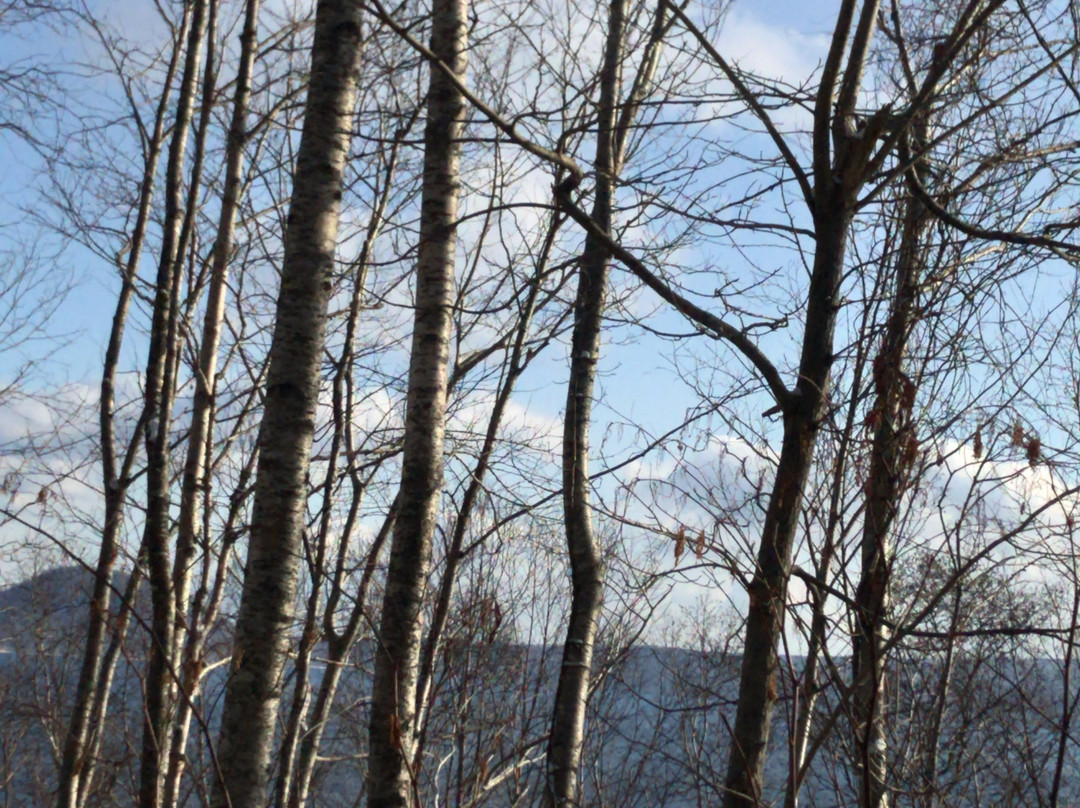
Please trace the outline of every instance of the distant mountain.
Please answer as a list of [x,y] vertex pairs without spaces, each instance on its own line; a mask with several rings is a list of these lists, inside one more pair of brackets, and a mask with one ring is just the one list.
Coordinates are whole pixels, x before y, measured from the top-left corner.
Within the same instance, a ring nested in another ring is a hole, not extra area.
[[[900,648],[888,669],[890,782],[897,806],[920,806],[931,791],[946,805],[964,808],[1045,805],[1058,767],[1065,681],[1060,661],[1020,655],[956,655],[946,674],[943,657]],[[617,808],[695,808],[720,802],[740,671],[738,655],[673,647],[641,646],[611,661],[590,703],[583,778],[584,804]],[[544,742],[560,661],[560,648],[454,640],[443,650],[433,682],[433,701],[418,785],[429,803],[533,807],[542,788]],[[60,567],[0,591],[0,631],[4,652],[0,669],[0,779],[17,805],[48,804],[55,785],[55,750],[62,737],[84,639],[92,574],[76,567]],[[362,803],[372,662],[378,647],[370,638],[355,647],[345,666],[336,705],[327,725],[313,787],[313,807],[342,808]],[[134,805],[133,784],[138,782],[137,748],[142,717],[143,631],[132,628],[113,683],[111,708],[101,734],[94,805]],[[848,662],[834,657],[831,669],[840,682],[821,681],[813,732],[823,734],[800,796],[800,807],[835,808],[856,805],[857,752],[845,696]],[[197,705],[204,722],[191,730],[187,752],[189,782],[182,805],[199,806],[198,795],[214,775],[207,749],[215,736],[229,665],[216,665],[203,679]],[[795,703],[792,686],[804,664],[793,658],[778,679],[779,694],[766,768],[765,805],[781,805],[790,775],[789,736]],[[1080,805],[1080,746],[1069,733],[1065,747],[1058,805]],[[309,686],[317,691],[325,670],[325,648],[315,650]],[[228,658],[227,625],[206,660],[209,665]],[[288,712],[295,670],[288,671],[281,710]],[[928,740],[934,715],[939,729],[935,741]],[[1074,700],[1079,692],[1074,676],[1068,693]]]
[[[94,585],[94,572],[79,566],[62,566],[49,569],[32,577],[0,590],[0,655],[12,654],[36,638],[48,637],[55,638],[69,636],[74,633],[80,637],[85,633],[84,626],[88,616],[88,605]],[[130,577],[125,571],[113,575],[113,588],[122,591]],[[119,597],[114,592],[111,607],[114,611],[119,605]]]

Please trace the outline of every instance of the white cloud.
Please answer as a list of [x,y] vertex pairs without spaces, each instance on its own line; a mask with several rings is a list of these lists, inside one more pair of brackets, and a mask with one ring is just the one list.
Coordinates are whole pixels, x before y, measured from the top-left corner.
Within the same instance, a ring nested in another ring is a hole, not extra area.
[[739,7],[731,11],[723,24],[717,46],[722,55],[743,69],[765,78],[799,84],[807,80],[825,57],[829,43],[829,37],[823,34],[808,34],[785,24],[762,20],[746,9]]

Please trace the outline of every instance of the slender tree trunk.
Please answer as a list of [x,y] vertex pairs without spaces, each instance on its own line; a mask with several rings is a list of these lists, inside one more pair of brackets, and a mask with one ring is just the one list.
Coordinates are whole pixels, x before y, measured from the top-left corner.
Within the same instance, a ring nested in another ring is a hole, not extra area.
[[[853,441],[862,419],[862,398],[852,393],[847,400],[847,413],[836,451],[829,496],[829,503],[820,555],[816,562],[816,582],[811,586],[812,612],[808,649],[794,708],[789,779],[784,802],[785,808],[797,808],[799,794],[813,758],[811,754],[811,732],[820,690],[818,671],[823,656],[827,658],[830,617],[827,610],[829,575],[836,555],[838,543],[843,541],[843,507]],[[856,348],[850,390],[861,390],[868,363],[869,340],[860,340]],[[867,333],[870,317],[868,312],[862,333]]]
[[[889,605],[889,580],[891,568],[890,534],[918,444],[911,419],[916,387],[903,370],[908,340],[916,318],[920,279],[925,262],[924,232],[930,220],[929,213],[913,192],[907,195],[895,271],[893,296],[882,344],[874,363],[873,376],[875,394],[870,416],[875,425],[867,484],[867,501],[861,545],[862,572],[856,595],[856,633],[853,652],[855,715],[855,742],[861,808],[885,808],[889,805],[886,730],[882,711],[885,696],[884,651],[889,636],[885,621]],[[917,151],[927,142],[924,114],[912,127]],[[925,160],[919,160],[914,171],[925,188]]]
[[259,455],[250,539],[230,677],[226,692],[218,755],[222,778],[214,784],[211,801],[214,808],[262,808],[266,799],[275,727],[297,590],[306,497],[306,479],[314,428],[345,163],[350,143],[351,117],[356,93],[361,35],[361,10],[354,0],[321,0],[317,5],[310,81],[285,238],[285,252],[258,447]]
[[[604,573],[602,553],[594,536],[589,503],[589,437],[593,391],[600,348],[602,319],[607,288],[610,251],[600,238],[590,233],[586,239],[579,270],[579,285],[575,307],[562,455],[564,520],[571,571],[571,605],[548,742],[543,804],[548,808],[577,805],[580,798],[579,772],[585,736],[585,714],[591,682],[592,655],[603,597]],[[601,75],[595,163],[596,184],[591,218],[603,233],[611,233],[614,188],[637,114],[649,90],[658,62],[663,39],[672,22],[664,1],[658,4],[649,38],[643,50],[641,63],[624,103],[620,104],[621,65],[625,55],[624,40],[627,0],[611,0]]]
[[803,494],[826,399],[839,278],[841,273],[850,215],[839,215],[819,237],[812,278],[805,339],[795,406],[785,416],[785,433],[774,486],[765,517],[754,574],[749,586],[749,607],[735,726],[727,778],[726,808],[746,808],[759,805],[772,711],[777,699],[778,644],[785,617],[787,585],[794,539],[801,510]]
[[[428,98],[416,292],[416,307],[409,372],[400,502],[392,543],[376,653],[369,741],[368,796],[370,808],[395,808],[413,805],[412,744],[421,635],[421,611],[443,479],[443,447],[449,349],[452,324],[454,257],[459,179],[460,136],[466,107],[462,94],[441,70],[432,65]],[[465,77],[467,38],[467,0],[433,0],[431,51],[459,77]]]
[[[87,760],[96,760],[103,739],[106,714],[116,669],[131,620],[137,594],[142,582],[142,570],[136,565],[130,576],[121,597],[120,609],[112,628],[112,636],[103,656],[99,678],[94,694],[90,723],[91,728],[86,747]],[[88,767],[78,782],[78,805],[84,805],[92,785],[93,767]]]
[[[246,142],[245,123],[251,88],[251,75],[255,56],[259,0],[250,0],[246,3],[232,115],[226,143],[226,164],[224,186],[216,240],[214,247],[202,339],[195,376],[192,416],[181,488],[176,551],[172,571],[172,583],[175,618],[173,657],[178,660],[185,656],[183,684],[192,688],[187,695],[192,698],[199,682],[198,675],[191,675],[198,663],[185,652],[197,653],[202,643],[197,640],[186,650],[185,641],[189,634],[189,603],[191,580],[199,521],[199,501],[207,486],[206,464],[209,453],[221,327],[223,321],[229,271],[228,263],[234,239],[235,221],[242,190],[244,149]],[[173,806],[177,799],[191,715],[185,700],[180,706],[173,726],[165,788],[164,805]]]
[[[942,803],[941,791],[937,787],[942,727],[949,696],[952,689],[953,679],[956,663],[958,640],[953,635],[947,639],[941,674],[924,734],[924,756],[920,772],[923,779],[920,803],[923,808],[934,808]],[[950,631],[958,632],[962,619],[961,607],[962,603],[963,587],[959,583],[954,589],[954,597],[950,621]]]
[[[376,570],[377,560],[395,525],[398,502],[395,498],[380,530],[369,549],[365,565],[348,623],[340,634],[334,633],[330,618],[326,620],[324,630],[328,637],[328,660],[309,723],[309,730],[301,737],[294,783],[289,794],[287,805],[291,808],[303,808],[307,803],[317,754],[336,694],[346,657],[356,641],[366,613],[367,596]],[[328,607],[327,616],[334,610]]]
[[[192,165],[186,201],[175,252],[165,368],[165,384],[162,413],[170,415],[176,396],[181,364],[182,325],[190,322],[199,297],[195,290],[200,285],[193,272],[182,272],[186,259],[195,264],[194,247],[196,243],[195,233],[207,138],[213,111],[218,67],[215,50],[219,1],[208,0],[206,8],[206,53],[204,62],[200,109],[195,133]],[[171,807],[175,804],[186,743],[189,712],[187,708],[192,693],[187,684],[197,679],[183,661],[187,623],[184,613],[176,609],[174,581],[170,578],[170,594],[173,623],[170,627],[170,644],[164,672],[169,684],[164,720],[158,733],[163,743],[156,762],[161,783],[159,804]],[[185,275],[188,279],[189,295],[181,306],[181,296]]]
[[1062,674],[1062,711],[1057,728],[1058,736],[1052,782],[1048,802],[1049,808],[1059,808],[1065,769],[1068,758],[1068,748],[1071,737],[1071,726],[1080,702],[1080,694],[1074,694],[1075,654],[1077,632],[1080,627],[1080,585],[1078,585],[1075,555],[1072,560],[1072,577],[1073,599]]
[[152,607],[151,637],[148,668],[144,685],[145,701],[139,795],[139,808],[156,808],[160,803],[162,780],[161,761],[167,757],[170,698],[173,683],[171,674],[174,613],[170,569],[170,529],[169,428],[173,401],[170,359],[175,352],[178,283],[184,248],[181,230],[184,222],[183,164],[197,90],[201,48],[206,28],[207,0],[193,0],[185,60],[165,176],[165,214],[163,238],[156,279],[145,386],[147,468],[146,472],[147,502],[144,531],[144,545],[147,558]]
[[[585,731],[585,716],[595,638],[603,596],[604,574],[602,553],[594,536],[589,503],[589,434],[592,402],[610,257],[608,249],[590,234],[586,241],[580,264],[571,349],[571,364],[564,424],[562,465],[564,518],[572,581],[571,605],[548,742],[547,767],[543,804],[548,808],[578,805],[580,791],[579,774]],[[614,179],[618,168],[613,150],[621,70],[626,0],[611,0],[604,56],[600,77],[600,99],[595,162],[596,185],[591,217],[604,232],[611,232]]]
[[[853,396],[848,408],[847,423],[838,449],[822,551],[817,564],[816,578],[819,585],[810,592],[813,603],[809,643],[797,695],[791,742],[790,774],[784,802],[785,808],[797,808],[799,795],[806,772],[807,754],[819,692],[818,669],[822,654],[827,653],[828,615],[826,586],[836,551],[837,536],[841,522],[841,501],[848,466],[847,462],[850,440],[855,426],[858,398]],[[858,390],[862,372],[857,368],[852,389]]]
[[[112,573],[119,550],[119,535],[122,524],[124,504],[134,452],[129,450],[121,463],[117,462],[114,423],[115,383],[127,320],[150,215],[158,163],[162,150],[171,86],[179,66],[190,23],[191,13],[185,8],[172,56],[165,73],[162,95],[155,114],[154,128],[146,147],[145,167],[139,194],[139,205],[122,274],[122,283],[115,310],[106,351],[100,392],[99,419],[105,506],[105,518],[91,601],[87,640],[61,758],[56,808],[79,808],[80,780],[91,777],[92,761],[88,758],[86,746],[102,671],[102,653],[108,628]],[[139,438],[136,434],[129,449],[133,449]]]
[[[177,704],[163,803],[171,808],[179,799],[181,781],[186,764],[185,749],[192,719],[196,717],[196,699],[199,693],[203,676],[207,669],[205,662],[205,644],[217,619],[228,576],[230,557],[236,538],[241,532],[238,526],[242,515],[247,488],[254,471],[256,454],[251,452],[241,468],[232,493],[224,522],[217,526],[220,532],[211,541],[209,490],[203,490],[202,563],[199,586],[191,599],[187,618],[188,624],[179,670],[182,695]],[[247,418],[255,397],[261,394],[261,386],[256,380],[249,393],[249,401],[235,420],[235,430],[244,429],[249,422]],[[210,469],[212,445],[207,441],[206,469]],[[215,415],[212,411],[209,416],[212,424]]]
[[[189,623],[179,669],[181,696],[176,705],[173,735],[163,801],[170,808],[179,801],[180,787],[186,763],[187,738],[196,708],[195,700],[199,694],[203,675],[206,671],[205,656],[205,643],[216,621],[224,593],[233,545],[240,532],[238,526],[243,510],[244,495],[254,470],[255,454],[251,453],[240,471],[224,523],[219,526],[220,538],[216,543],[216,553],[211,550],[211,541],[206,538],[210,530],[208,503],[204,503],[202,553],[203,559],[199,583],[190,604]],[[241,417],[236,419],[237,428],[247,420]]]
[[[259,0],[247,0],[240,42],[241,46],[231,121],[227,137],[225,178],[216,240],[213,247],[211,274],[193,397],[193,410],[182,480],[176,554],[173,571],[173,583],[177,614],[182,616],[187,608],[194,551],[198,533],[200,495],[206,484],[205,471],[206,446],[210,436],[218,352],[229,277],[229,259],[234,241],[235,221],[242,190],[246,116],[251,89],[251,75],[255,54]],[[178,642],[182,639],[184,621],[178,618]]]
[[876,19],[879,0],[864,1],[838,95],[835,90],[857,2],[844,0],[825,66],[815,110],[814,135],[814,222],[816,250],[807,296],[806,323],[794,397],[784,408],[784,435],[773,488],[765,516],[754,570],[748,589],[749,603],[737,706],[725,785],[724,808],[755,808],[762,804],[765,763],[773,711],[778,695],[779,643],[784,624],[793,546],[817,436],[827,407],[840,284],[851,219],[885,112],[860,131],[855,122],[855,102]]

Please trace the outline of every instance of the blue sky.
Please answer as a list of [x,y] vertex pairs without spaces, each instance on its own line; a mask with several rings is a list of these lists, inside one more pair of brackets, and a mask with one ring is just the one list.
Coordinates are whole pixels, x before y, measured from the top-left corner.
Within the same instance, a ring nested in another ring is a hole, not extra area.
[[[45,376],[93,383],[96,379],[117,289],[116,273],[96,256],[72,243],[63,243],[54,235],[45,235],[51,251],[60,250],[55,273],[72,276],[73,293],[65,300],[56,319],[64,334],[78,336],[56,348],[46,347],[33,357],[50,368]],[[830,28],[835,2],[806,4],[773,0],[764,3],[734,2],[721,43],[731,47],[730,54],[750,68],[775,75],[804,70],[816,63]],[[70,106],[93,101],[92,94],[117,92],[116,81],[108,77],[86,78],[84,68],[73,65],[98,59],[92,44],[78,35],[69,35],[40,25],[0,33],[0,51],[8,63],[38,61],[72,65],[71,72],[63,81],[73,95]],[[28,212],[40,207],[41,195],[47,192],[41,180],[42,159],[34,150],[9,133],[0,133],[0,162],[6,167],[0,174],[0,239],[11,240],[42,238],[41,230],[28,221]],[[100,0],[92,6],[131,41],[159,33],[161,26],[150,2],[121,3],[116,0]],[[641,352],[633,352],[629,358],[641,356]],[[647,400],[634,405],[648,406]]]
[[[699,403],[698,394],[679,378],[679,371],[695,377],[707,395],[722,394],[727,378],[708,379],[711,373],[737,366],[735,353],[702,337],[681,344],[650,335],[633,326],[619,325],[609,330],[602,354],[593,446],[620,458],[632,443],[634,424],[655,436],[678,424],[687,408]],[[90,397],[100,377],[101,361],[118,285],[115,270],[92,252],[50,234],[45,238],[51,250],[59,250],[55,271],[59,277],[73,277],[73,286],[51,324],[59,339],[55,344],[35,344],[30,355],[38,363],[31,383],[43,389],[68,382],[83,384]],[[838,3],[758,2],[735,0],[717,44],[722,51],[743,66],[764,76],[802,82],[812,75],[825,51]],[[43,210],[40,156],[8,133],[0,133],[0,162],[8,168],[0,174],[0,239],[27,240],[37,236],[30,212]],[[517,404],[521,412],[543,424],[557,424],[564,403],[567,349],[563,344],[550,349],[522,380]],[[96,58],[94,51],[77,40],[38,27],[17,40],[9,33],[0,38],[0,52],[8,59],[44,57],[50,61],[82,62]],[[713,435],[699,436],[697,450],[688,453],[688,460],[705,467],[744,453],[718,419],[711,424]],[[125,36],[133,40],[149,36],[155,28],[150,2],[126,4],[111,0],[105,6]],[[743,257],[737,249],[710,246],[708,254],[692,247],[671,256],[672,263],[693,266],[713,262],[739,278]],[[801,278],[797,255],[772,244],[759,248],[753,255],[761,276],[774,269],[788,280]],[[64,80],[72,93],[71,103],[98,106],[117,88],[112,79],[70,76]],[[692,329],[680,318],[661,308],[650,292],[641,290],[634,297],[633,313],[650,313],[649,326],[662,331],[684,333]],[[786,372],[793,364],[801,327],[796,323],[763,341]],[[718,138],[737,136],[762,154],[771,155],[772,145],[759,135],[745,135],[729,124],[715,122],[706,134]],[[764,441],[775,438],[777,425],[755,418],[770,405],[761,395],[743,407],[752,428],[761,428]],[[124,366],[136,370],[145,359],[142,337],[134,329],[127,343]],[[657,458],[655,469],[642,468],[660,477],[687,471],[673,467],[675,451]],[[637,285],[617,266],[612,275],[623,289]],[[708,291],[709,277],[691,283],[698,291]],[[550,178],[545,173],[538,182],[539,193],[545,193]],[[685,520],[709,518],[707,513],[686,512]],[[798,127],[798,116],[791,116],[780,123]],[[153,263],[149,252],[143,266],[144,276]],[[88,175],[83,183],[91,190],[96,178]],[[766,459],[771,451],[768,445],[757,448]],[[579,157],[586,162],[592,155],[587,147]],[[1050,279],[1049,289],[1061,288],[1059,280]],[[630,235],[645,240],[648,232]]]

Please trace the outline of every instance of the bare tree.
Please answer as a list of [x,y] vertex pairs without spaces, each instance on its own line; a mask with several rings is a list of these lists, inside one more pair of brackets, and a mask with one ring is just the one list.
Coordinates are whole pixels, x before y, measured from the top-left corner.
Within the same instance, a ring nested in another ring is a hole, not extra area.
[[[606,246],[594,238],[587,239],[581,262],[571,347],[571,363],[563,436],[563,495],[567,544],[571,567],[572,599],[548,746],[544,805],[550,807],[576,804],[579,798],[579,774],[589,682],[598,620],[603,598],[603,559],[593,532],[589,503],[589,434],[591,406],[600,348],[600,329],[606,291],[609,256]],[[619,168],[615,136],[617,95],[619,91],[626,9],[625,0],[614,0],[610,5],[603,63],[600,75],[600,96],[595,167],[596,180],[592,217],[605,232],[611,230],[614,187]]]
[[[122,250],[116,257],[122,283],[110,331],[101,383],[99,424],[104,487],[105,513],[94,588],[90,606],[91,617],[81,671],[61,761],[57,808],[77,808],[81,778],[90,776],[91,763],[86,756],[86,746],[96,689],[102,685],[102,656],[109,617],[109,601],[112,570],[119,553],[119,538],[127,489],[130,484],[138,438],[132,440],[118,462],[115,411],[115,389],[125,331],[150,217],[158,162],[163,151],[170,95],[168,90],[161,95],[146,146],[144,170],[139,190],[137,214],[126,254]],[[167,65],[164,87],[169,87],[179,67],[191,20],[186,13],[173,37],[175,45]],[[100,700],[107,701],[107,688]]]
[[465,113],[465,98],[447,72],[463,81],[466,67],[467,31],[467,3],[463,0],[435,0],[432,11],[432,52],[447,70],[432,65],[424,137],[424,166],[412,344],[406,407],[402,478],[396,513],[381,616],[378,628],[369,740],[368,801],[373,808],[415,805],[416,774],[411,768],[415,731],[416,695],[422,627],[420,617],[443,478],[443,449],[453,295],[454,254],[459,182],[460,137]]
[[[63,808],[139,799],[146,804],[262,804],[273,779],[273,804],[617,805],[808,802],[886,806],[901,795],[929,808],[970,798],[1067,803],[1072,787],[1076,613],[1071,523],[1075,515],[1074,289],[1044,279],[1073,273],[1076,102],[1070,15],[1051,6],[975,1],[955,7],[845,0],[820,73],[780,80],[731,64],[716,44],[722,5],[614,0],[601,10],[517,2],[362,5],[382,26],[363,37],[355,4],[320,4],[311,92],[301,111],[312,28],[301,9],[195,1],[160,9],[164,38],[133,45],[86,21],[115,72],[122,105],[93,114],[52,164],[60,232],[121,281],[100,400],[100,451],[78,426],[80,458],[55,434],[38,438],[56,460],[5,461],[3,523],[72,552],[92,536],[98,578],[80,676],[50,658],[34,725],[11,732],[0,768],[15,783],[31,737],[54,745]],[[680,602],[693,586],[708,600],[672,635],[643,630],[668,587]],[[686,381],[670,400],[653,389],[651,358]],[[44,501],[14,490],[37,462]],[[104,147],[94,141],[111,116],[126,131]],[[638,632],[676,647],[626,651]],[[229,692],[220,748],[211,741],[224,687]],[[234,603],[242,602],[235,650],[225,650]],[[142,773],[129,726],[145,722]],[[44,762],[31,777],[41,794],[53,788]],[[95,505],[63,494],[76,477]],[[565,410],[556,379],[569,355]]]
[[172,639],[175,617],[170,565],[170,446],[169,427],[174,400],[174,382],[177,366],[180,269],[191,229],[185,227],[186,209],[182,175],[198,85],[201,54],[208,18],[208,0],[196,0],[191,5],[186,51],[166,167],[164,227],[155,286],[145,389],[147,506],[144,527],[144,542],[153,604],[152,633],[146,685],[146,716],[143,737],[139,808],[155,808],[160,804],[162,780],[161,764],[168,756],[170,696],[174,689],[171,675]]
[[251,532],[232,665],[226,696],[218,754],[220,780],[213,785],[213,806],[259,806],[265,801],[285,659],[297,588],[308,469],[333,268],[344,165],[348,149],[361,39],[360,8],[348,0],[322,0],[317,7],[308,94],[293,186],[262,423],[259,434],[259,454]]

